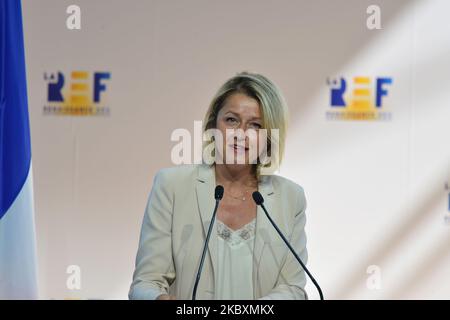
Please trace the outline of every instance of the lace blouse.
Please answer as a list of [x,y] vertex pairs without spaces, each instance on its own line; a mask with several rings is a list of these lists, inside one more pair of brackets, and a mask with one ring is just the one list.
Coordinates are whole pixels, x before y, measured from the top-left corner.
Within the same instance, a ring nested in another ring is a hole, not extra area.
[[218,253],[217,257],[218,261],[218,267],[216,279],[216,295],[215,299],[222,300],[250,300],[254,299],[253,292],[252,270],[253,268],[253,249],[255,233],[256,218],[238,230],[233,230],[221,221],[217,219]]

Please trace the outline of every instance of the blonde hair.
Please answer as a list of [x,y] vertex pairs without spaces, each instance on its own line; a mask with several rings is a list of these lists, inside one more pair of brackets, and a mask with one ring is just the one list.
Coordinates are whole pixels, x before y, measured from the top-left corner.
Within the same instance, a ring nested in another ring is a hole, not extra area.
[[[263,75],[247,72],[241,72],[228,80],[221,86],[213,98],[205,115],[203,132],[205,132],[209,129],[216,128],[218,114],[228,98],[233,94],[240,93],[257,100],[262,116],[262,129],[268,130],[267,152],[271,159],[275,158],[278,166],[283,158],[288,120],[288,111],[286,102],[281,92],[277,86]],[[256,176],[259,178],[261,167],[267,167],[271,164],[262,164],[258,162],[256,166]],[[271,129],[279,129],[278,141],[275,141],[271,134]],[[272,146],[276,142],[278,146],[278,154],[272,154]],[[211,142],[211,140],[206,142],[204,146]]]

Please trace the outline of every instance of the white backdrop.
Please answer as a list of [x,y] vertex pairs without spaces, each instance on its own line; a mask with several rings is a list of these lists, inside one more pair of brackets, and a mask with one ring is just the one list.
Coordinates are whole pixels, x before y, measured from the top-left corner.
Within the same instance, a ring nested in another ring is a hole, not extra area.
[[[450,298],[450,210],[448,185],[450,178],[450,92],[450,24],[446,21],[450,6],[449,1],[376,1],[381,9],[381,30],[369,30],[366,25],[368,1],[353,0],[327,1],[227,1],[75,1],[81,9],[81,30],[68,30],[66,9],[73,1],[23,0],[23,8],[35,190],[40,290],[41,298],[126,299],[132,275],[141,221],[153,176],[159,168],[171,166],[172,131],[180,127],[193,131],[195,120],[201,120],[214,93],[225,80],[243,70],[262,73],[278,84],[286,96],[291,116],[286,156],[280,173],[303,186],[308,200],[307,223],[309,266],[321,285],[327,299],[413,299]],[[381,107],[393,117],[390,121],[327,121],[326,112],[332,110],[327,79],[343,77],[349,83],[356,76],[393,78]],[[110,79],[102,80],[101,103],[110,107],[108,116],[84,116],[44,114],[43,109],[48,103],[48,82],[43,75],[60,71],[69,86],[72,71],[87,71],[90,85],[94,72],[110,72]],[[71,290],[66,285],[69,265],[78,265],[81,271],[81,288]],[[314,288],[309,282],[307,288],[311,298],[318,298]],[[380,284],[379,289],[369,285],[374,282]]]

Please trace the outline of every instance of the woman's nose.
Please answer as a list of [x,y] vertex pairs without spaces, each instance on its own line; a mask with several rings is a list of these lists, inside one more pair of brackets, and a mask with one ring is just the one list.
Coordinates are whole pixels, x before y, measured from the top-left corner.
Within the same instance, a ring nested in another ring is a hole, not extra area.
[[245,140],[245,134],[243,130],[239,130],[236,135],[235,138],[237,142],[240,142]]
[[239,126],[239,129],[241,129],[245,132],[247,129],[247,124],[243,122],[241,122]]

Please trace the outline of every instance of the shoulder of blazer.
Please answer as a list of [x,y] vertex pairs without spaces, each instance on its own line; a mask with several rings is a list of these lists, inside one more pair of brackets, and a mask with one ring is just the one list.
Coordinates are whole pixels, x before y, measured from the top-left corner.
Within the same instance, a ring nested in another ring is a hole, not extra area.
[[273,186],[275,191],[281,198],[290,200],[295,201],[297,210],[296,211],[297,214],[305,210],[306,208],[306,199],[304,190],[302,186],[291,180],[287,178],[281,176],[275,175],[271,176]]
[[154,182],[156,182],[159,184],[164,184],[167,188],[172,188],[178,185],[185,186],[190,183],[194,183],[195,179],[197,176],[197,165],[179,165],[177,166],[169,167],[161,169],[155,174]]

